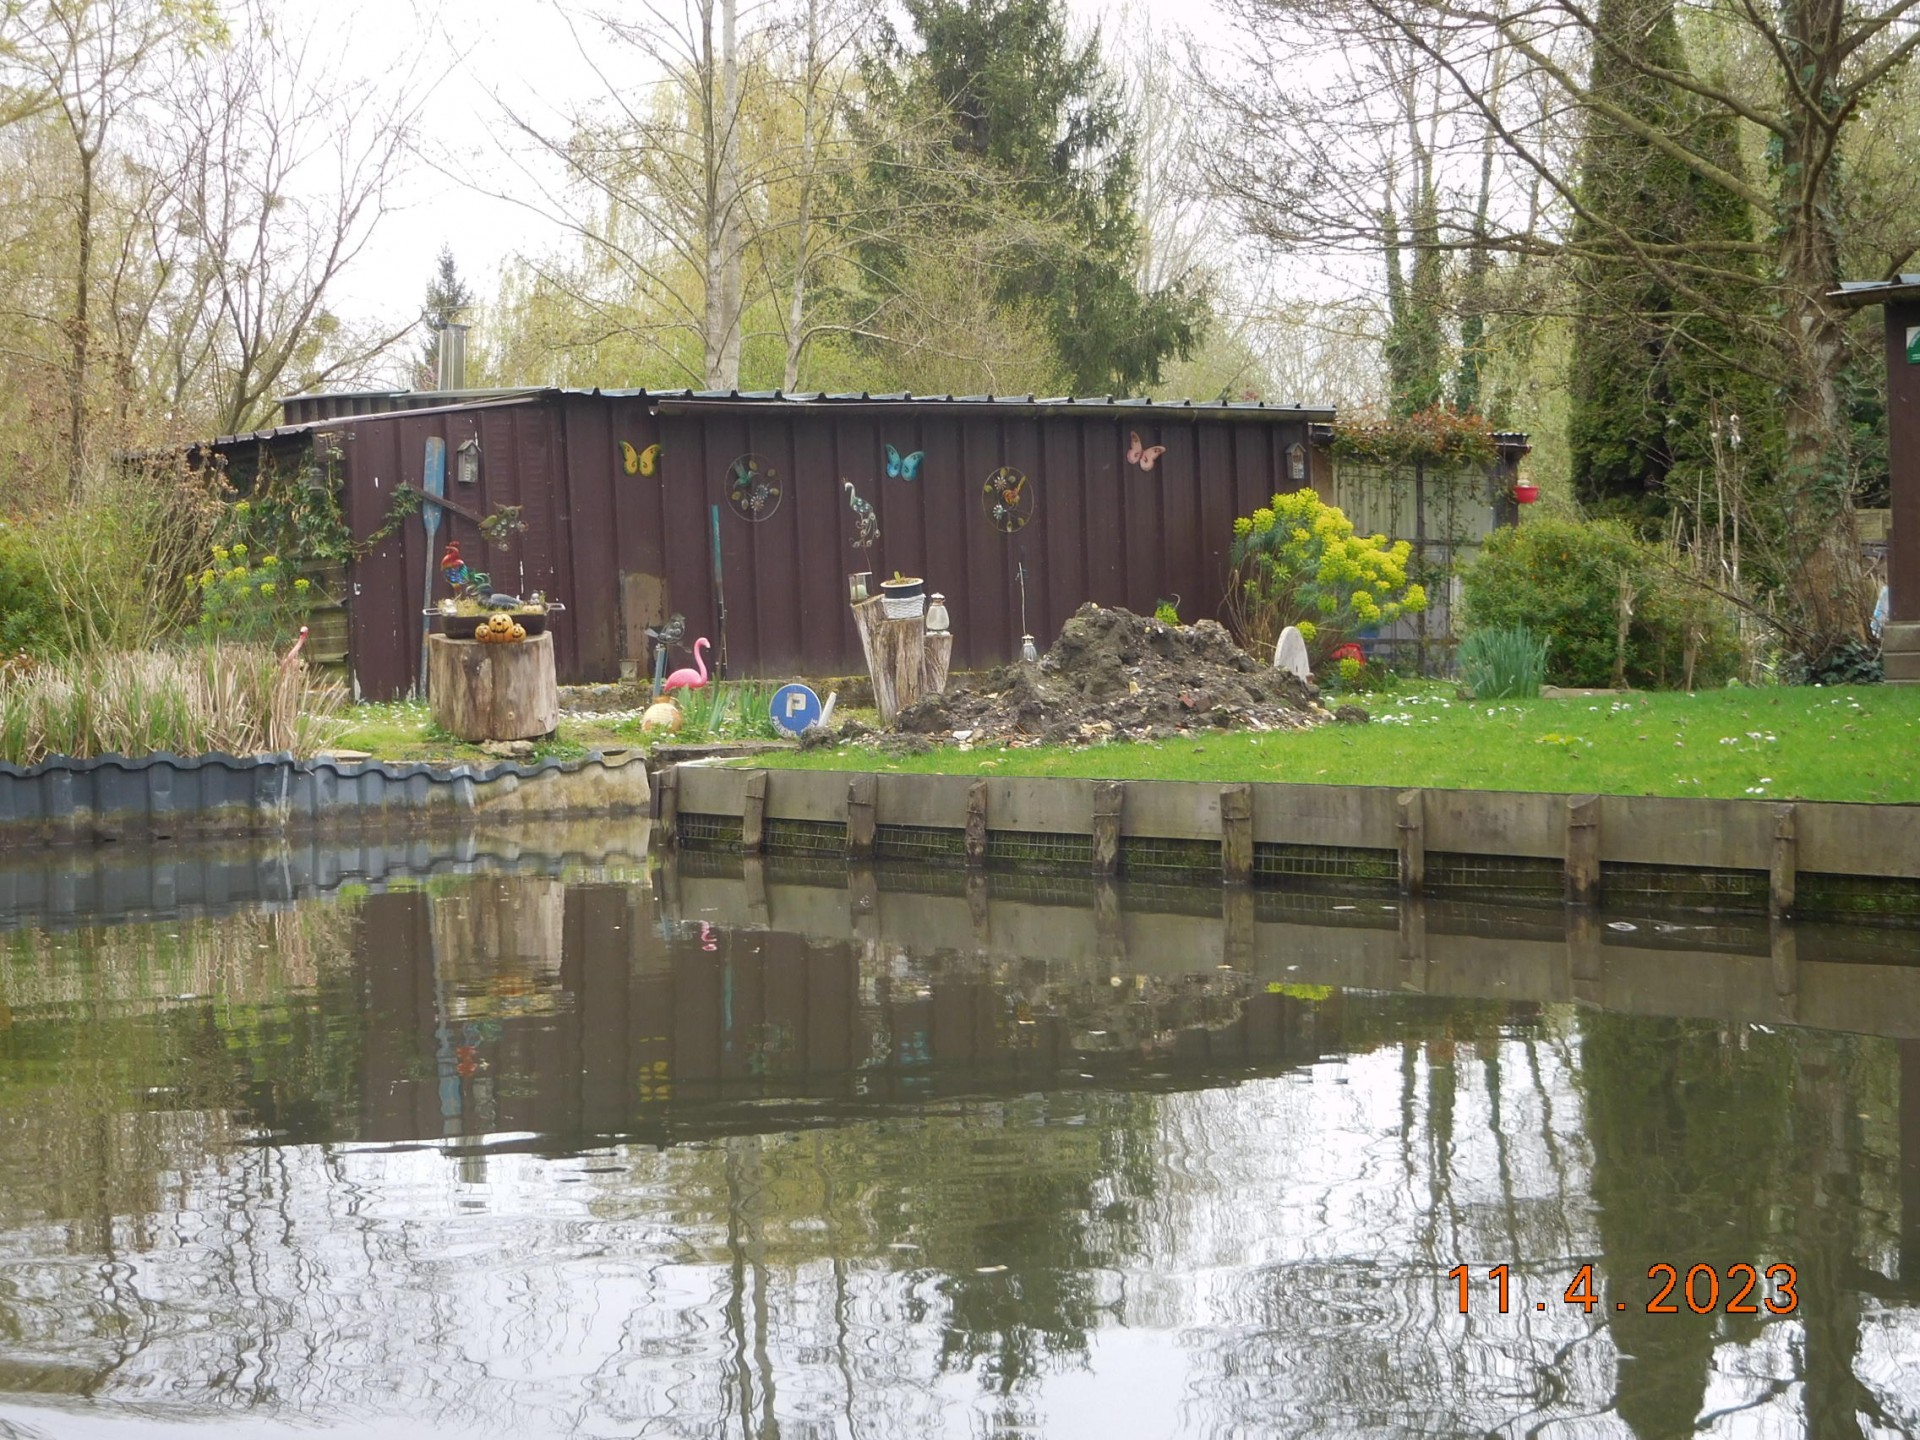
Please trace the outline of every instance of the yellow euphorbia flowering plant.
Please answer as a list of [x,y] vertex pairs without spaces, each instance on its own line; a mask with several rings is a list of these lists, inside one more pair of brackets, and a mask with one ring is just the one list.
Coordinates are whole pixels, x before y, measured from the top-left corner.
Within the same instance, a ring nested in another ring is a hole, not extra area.
[[1379,535],[1359,536],[1342,511],[1323,502],[1310,487],[1272,497],[1272,503],[1236,520],[1231,558],[1235,569],[1229,607],[1245,642],[1256,651],[1271,647],[1284,626],[1298,625],[1316,656],[1324,656],[1358,630],[1386,626],[1404,615],[1424,611],[1429,600],[1423,587],[1407,577],[1412,545]]

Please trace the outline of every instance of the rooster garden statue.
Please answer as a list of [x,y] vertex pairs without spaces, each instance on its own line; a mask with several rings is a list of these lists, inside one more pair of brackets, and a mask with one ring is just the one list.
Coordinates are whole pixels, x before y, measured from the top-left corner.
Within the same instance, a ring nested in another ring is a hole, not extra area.
[[463,561],[458,541],[449,540],[440,562],[440,569],[453,594],[465,598],[474,598],[489,593],[489,576],[482,572],[475,572]]

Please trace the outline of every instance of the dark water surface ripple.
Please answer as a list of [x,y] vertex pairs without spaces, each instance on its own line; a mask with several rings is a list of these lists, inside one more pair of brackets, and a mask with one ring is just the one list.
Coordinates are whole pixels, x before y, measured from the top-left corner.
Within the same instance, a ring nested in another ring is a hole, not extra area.
[[[1125,891],[1017,877],[967,888],[952,876],[792,873],[708,862],[651,873],[530,853],[321,873],[187,906],[23,904],[0,934],[0,1437],[271,1434],[769,1437],[1896,1436],[1920,1430],[1920,938],[1673,920],[1454,910],[1368,898]],[[1729,1314],[1738,1264],[1794,1266],[1793,1307]],[[1713,1267],[1714,1304],[1649,1314],[1659,1265]],[[1598,1303],[1565,1298],[1586,1265]],[[250,874],[294,874],[266,852]]]

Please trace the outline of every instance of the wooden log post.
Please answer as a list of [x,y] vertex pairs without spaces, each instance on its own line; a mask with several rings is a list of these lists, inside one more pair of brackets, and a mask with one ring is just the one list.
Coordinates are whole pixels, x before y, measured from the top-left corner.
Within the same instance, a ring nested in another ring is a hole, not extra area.
[[1099,782],[1094,788],[1091,828],[1093,847],[1091,874],[1100,877],[1112,877],[1118,870],[1121,824],[1125,792],[1125,782]]
[[1566,900],[1573,905],[1591,905],[1599,902],[1601,886],[1600,830],[1601,802],[1597,795],[1569,796],[1567,803],[1565,875]]
[[760,854],[746,854],[742,861],[743,889],[751,923],[757,928],[772,928],[766,882],[766,859]]
[[1399,793],[1396,802],[1396,820],[1398,848],[1399,889],[1402,896],[1418,896],[1423,892],[1425,863],[1424,840],[1424,796],[1422,790],[1414,789]]
[[1795,905],[1797,882],[1797,848],[1796,807],[1790,803],[1775,807],[1773,840],[1771,849],[1769,885],[1769,914],[1776,919],[1790,917]]
[[1255,940],[1256,905],[1254,893],[1250,886],[1235,886],[1227,887],[1223,893],[1223,963],[1249,976],[1254,969],[1256,949]]
[[466,742],[532,739],[553,733],[560,715],[552,633],[545,632],[514,643],[489,643],[432,635],[428,647],[428,685],[432,717],[443,730]]
[[966,864],[969,869],[985,868],[988,856],[988,781],[976,779],[969,788],[964,827],[964,837]]
[[925,691],[926,636],[924,615],[908,620],[887,620],[880,596],[853,603],[851,608],[873,685],[880,724],[891,725],[898,712],[917,701]]
[[1398,955],[1403,975],[1402,985],[1413,990],[1426,990],[1427,930],[1425,903],[1419,896],[1409,896],[1399,904],[1397,918],[1399,946]]
[[847,886],[849,921],[855,935],[871,944],[877,944],[879,937],[879,892],[876,873],[870,865],[849,866]]
[[678,914],[681,902],[680,854],[677,850],[664,848],[654,854],[652,872],[655,907],[663,913]]
[[1777,1007],[1776,1016],[1784,1023],[1797,1023],[1799,1009],[1799,963],[1797,949],[1797,933],[1794,927],[1779,917],[1774,917],[1769,924],[1769,969]]
[[1246,783],[1222,787],[1220,798],[1222,875],[1227,884],[1251,884],[1254,864],[1253,813],[1253,794],[1251,785]]
[[1094,888],[1093,906],[1096,942],[1096,957],[1101,967],[1100,980],[1129,973],[1124,918],[1118,888],[1110,878],[1096,877]]
[[949,677],[953,642],[952,632],[925,635],[925,644],[922,684],[922,694],[927,695],[943,694]]
[[741,849],[743,854],[758,855],[765,851],[765,823],[769,773],[762,770],[753,772],[746,777],[743,805]]
[[848,785],[846,832],[846,853],[849,861],[864,862],[873,859],[877,826],[877,777],[869,773],[852,775]]
[[1576,1001],[1596,1005],[1604,1004],[1605,994],[1605,966],[1601,922],[1590,908],[1573,908],[1566,911],[1565,922],[1571,994]]
[[670,765],[658,773],[657,811],[654,823],[654,837],[659,844],[669,848],[676,846],[678,838],[679,790],[677,767]]
[[988,877],[984,870],[968,870],[965,876],[965,893],[971,931],[975,944],[983,949],[990,947],[992,942],[991,909],[991,891]]

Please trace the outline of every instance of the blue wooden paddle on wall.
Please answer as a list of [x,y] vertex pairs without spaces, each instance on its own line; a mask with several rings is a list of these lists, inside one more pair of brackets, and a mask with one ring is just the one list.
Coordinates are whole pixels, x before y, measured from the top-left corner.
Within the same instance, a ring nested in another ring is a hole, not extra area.
[[[417,693],[423,699],[428,694],[428,663],[431,628],[432,588],[435,569],[435,542],[441,519],[441,507],[429,499],[423,499],[421,512],[427,541],[423,562],[424,586],[422,612],[422,633]],[[443,437],[433,436],[426,439],[422,488],[427,496],[444,497],[446,490],[446,441]]]

